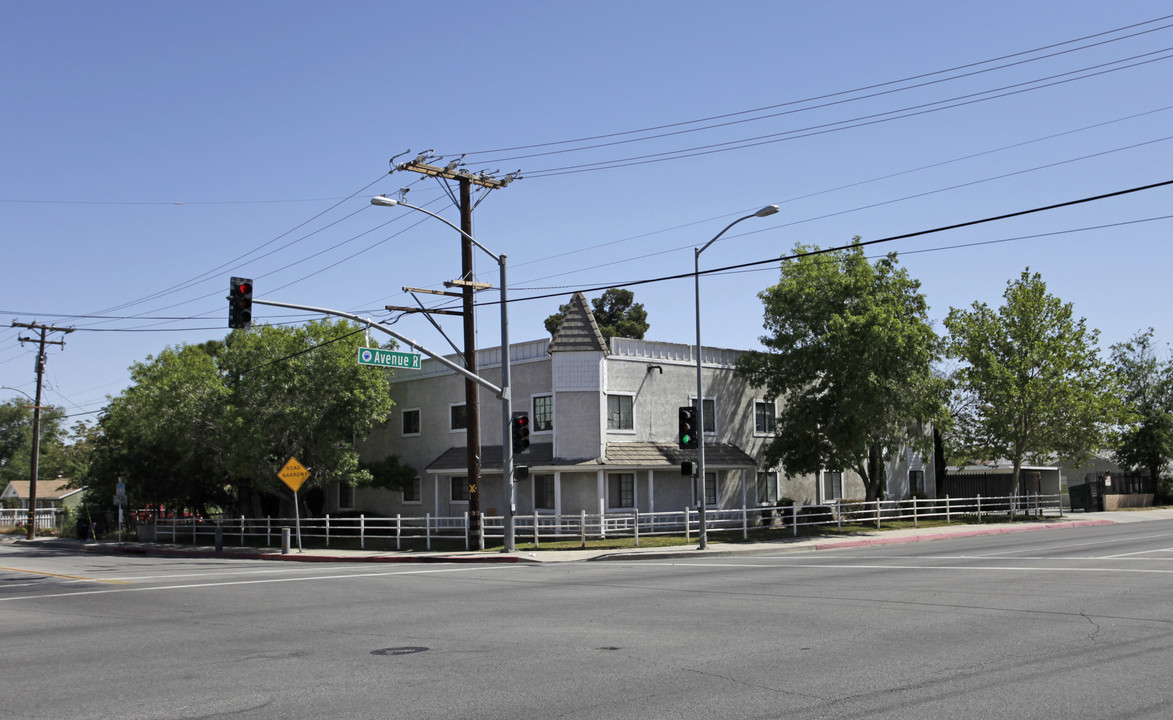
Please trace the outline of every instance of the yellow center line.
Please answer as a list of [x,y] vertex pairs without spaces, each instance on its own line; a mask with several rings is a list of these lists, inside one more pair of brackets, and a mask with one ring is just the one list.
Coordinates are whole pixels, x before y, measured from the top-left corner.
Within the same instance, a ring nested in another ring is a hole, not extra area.
[[0,570],[32,574],[43,576],[74,580],[81,580],[112,584],[131,584],[130,582],[119,580],[104,580],[90,577],[56,573],[39,570],[32,570],[0,566]]

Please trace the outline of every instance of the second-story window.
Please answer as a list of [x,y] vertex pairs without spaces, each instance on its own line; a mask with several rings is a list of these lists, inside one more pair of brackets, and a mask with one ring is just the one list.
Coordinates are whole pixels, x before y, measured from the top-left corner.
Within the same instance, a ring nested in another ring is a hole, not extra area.
[[[716,417],[715,400],[711,398],[705,398],[703,406],[703,430],[705,433],[712,434],[716,432]],[[694,397],[691,402],[692,406],[696,407],[696,400]]]
[[771,401],[755,401],[755,434],[766,435],[771,435],[775,433],[775,404]]
[[634,430],[633,407],[633,396],[627,395],[607,395],[607,430]]
[[533,397],[533,432],[542,432],[552,430],[553,418],[553,397],[549,395]]
[[460,404],[454,404],[450,406],[450,430],[453,431],[467,430],[467,406],[462,403]]
[[402,436],[416,436],[420,434],[420,409],[417,408],[413,409],[405,409],[402,413]]

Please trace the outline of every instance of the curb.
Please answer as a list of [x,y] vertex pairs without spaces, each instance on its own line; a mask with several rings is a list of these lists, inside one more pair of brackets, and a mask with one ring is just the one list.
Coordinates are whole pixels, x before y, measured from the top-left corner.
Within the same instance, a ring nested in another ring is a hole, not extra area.
[[826,550],[892,544],[898,544],[971,537],[1028,532],[1037,530],[1112,525],[1117,523],[1110,520],[1083,520],[1052,523],[1035,524],[1023,526],[998,527],[985,529],[963,530],[954,532],[896,537],[881,537],[820,543],[814,545],[814,550]]

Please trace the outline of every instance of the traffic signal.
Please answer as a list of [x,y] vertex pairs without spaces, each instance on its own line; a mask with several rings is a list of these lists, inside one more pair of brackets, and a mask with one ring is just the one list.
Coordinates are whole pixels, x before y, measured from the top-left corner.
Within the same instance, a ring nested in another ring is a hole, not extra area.
[[232,277],[230,281],[229,310],[229,327],[233,329],[247,329],[251,324],[253,284],[251,279]]
[[696,463],[689,461],[685,461],[681,463],[681,474],[684,476],[690,477],[694,475],[696,471]]
[[678,444],[680,449],[694,449],[698,448],[698,444],[697,409],[692,406],[687,406],[678,408]]
[[513,413],[511,425],[512,437],[512,449],[515,454],[526,452],[530,444],[529,435],[530,434],[528,414],[523,412]]

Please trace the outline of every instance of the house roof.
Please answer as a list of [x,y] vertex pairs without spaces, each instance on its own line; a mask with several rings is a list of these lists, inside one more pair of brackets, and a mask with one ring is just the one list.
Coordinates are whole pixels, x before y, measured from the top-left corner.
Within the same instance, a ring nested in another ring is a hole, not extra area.
[[585,296],[582,292],[576,292],[572,297],[567,310],[559,327],[546,350],[550,353],[564,351],[608,352],[608,348]]
[[[552,443],[532,444],[526,453],[514,456],[514,464],[538,468],[560,469],[564,468],[595,469],[603,467],[642,469],[666,469],[679,466],[683,461],[696,460],[697,450],[680,450],[675,444],[638,442],[607,443],[605,456],[596,458],[553,458]],[[713,469],[753,468],[758,465],[753,458],[735,445],[725,443],[705,444],[706,468]],[[440,474],[456,474],[467,470],[467,451],[463,445],[449,448],[425,468],[428,472]],[[500,472],[502,461],[501,445],[481,446],[481,469]]]
[[[85,488],[68,488],[70,480],[61,478],[46,480],[37,480],[37,497],[43,500],[62,499],[81,491]],[[11,498],[25,499],[29,498],[30,481],[11,481],[3,494],[4,497]]]

